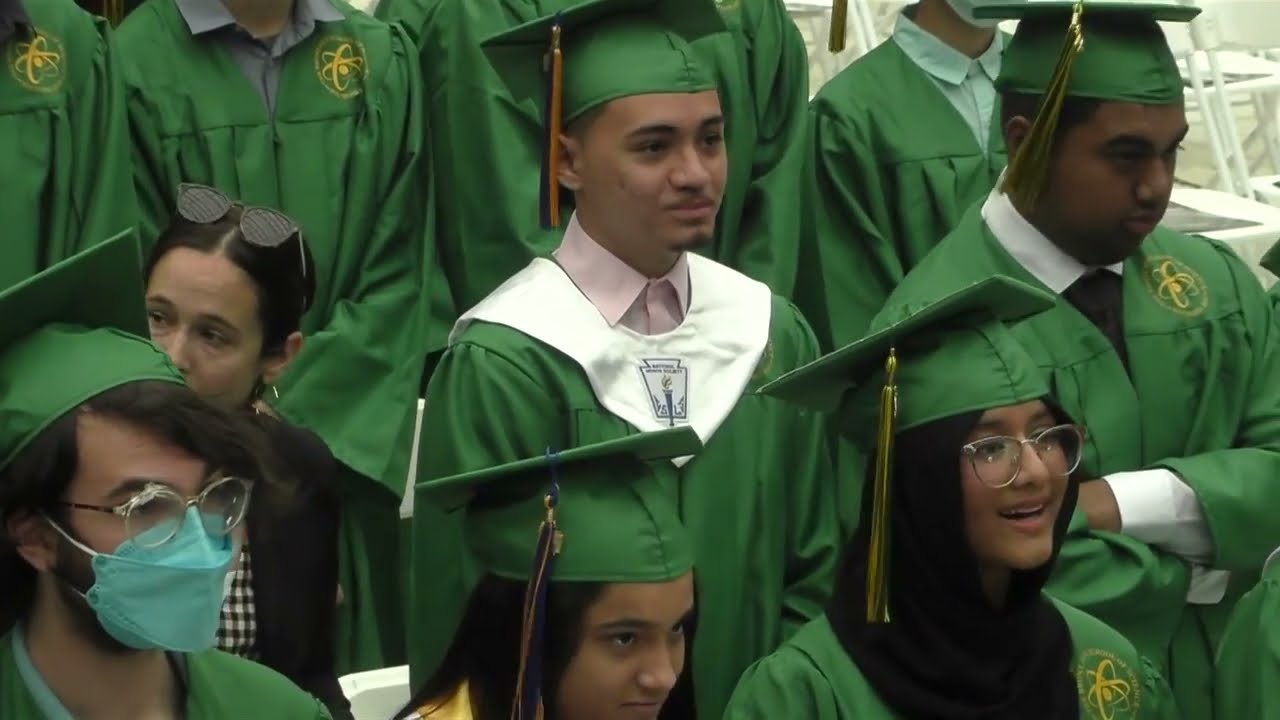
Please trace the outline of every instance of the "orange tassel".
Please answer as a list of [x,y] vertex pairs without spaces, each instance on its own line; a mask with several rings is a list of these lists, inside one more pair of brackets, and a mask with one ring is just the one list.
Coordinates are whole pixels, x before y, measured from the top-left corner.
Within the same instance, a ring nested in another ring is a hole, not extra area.
[[846,45],[847,10],[848,0],[833,0],[829,30],[829,52],[836,53],[843,51]]
[[557,24],[552,28],[551,71],[551,91],[548,128],[548,149],[547,208],[550,227],[560,227],[560,186],[558,178],[561,150],[561,140],[563,116],[563,56],[561,48],[561,26]]

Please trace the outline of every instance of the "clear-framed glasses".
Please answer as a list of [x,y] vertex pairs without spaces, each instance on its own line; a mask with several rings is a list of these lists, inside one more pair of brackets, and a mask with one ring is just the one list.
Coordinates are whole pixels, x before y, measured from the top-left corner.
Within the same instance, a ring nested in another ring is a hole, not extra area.
[[[304,279],[308,278],[309,272],[299,225],[287,215],[272,208],[253,206],[244,206],[239,225],[245,240],[256,246],[273,249],[282,247],[292,238],[297,238],[299,268]],[[176,209],[178,215],[189,222],[204,225],[221,221],[236,203],[224,193],[215,188],[195,183],[182,183],[178,186]],[[310,298],[304,300],[309,305]]]
[[127,538],[146,548],[158,547],[170,541],[179,531],[190,507],[194,506],[197,510],[206,533],[213,537],[225,537],[241,523],[246,515],[253,482],[239,477],[223,477],[212,482],[194,497],[186,498],[162,483],[150,483],[127,501],[115,507],[67,502],[60,502],[65,507],[113,514],[123,518]]
[[994,489],[1006,487],[1014,482],[1020,473],[1024,445],[1030,445],[1046,468],[1056,476],[1068,476],[1079,466],[1085,432],[1081,426],[1065,424],[1046,429],[1024,439],[1007,436],[994,436],[980,439],[962,446],[961,453],[968,458],[975,473],[984,485]]

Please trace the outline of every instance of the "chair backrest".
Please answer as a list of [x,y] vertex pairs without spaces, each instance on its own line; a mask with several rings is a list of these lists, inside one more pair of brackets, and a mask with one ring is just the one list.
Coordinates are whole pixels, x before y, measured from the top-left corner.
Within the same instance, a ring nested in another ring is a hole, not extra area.
[[402,665],[346,675],[339,679],[339,684],[350,703],[354,720],[390,720],[410,699],[412,694],[409,677],[409,669],[407,665]]
[[1196,21],[1202,29],[1205,46],[1200,49],[1271,50],[1280,48],[1280,34],[1276,33],[1280,25],[1280,3],[1275,0],[1196,0],[1194,4],[1200,6],[1203,11]]

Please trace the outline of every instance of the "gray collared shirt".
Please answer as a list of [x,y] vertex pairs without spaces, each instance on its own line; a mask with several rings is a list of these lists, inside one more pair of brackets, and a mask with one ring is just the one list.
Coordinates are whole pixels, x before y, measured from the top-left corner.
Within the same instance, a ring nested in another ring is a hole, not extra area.
[[270,38],[255,38],[237,23],[234,17],[219,0],[175,0],[178,8],[193,36],[206,36],[221,43],[231,53],[232,57],[259,94],[270,114],[275,113],[283,57],[289,50],[303,42],[315,32],[317,22],[338,22],[344,20],[344,15],[327,0],[295,0],[294,8],[289,21],[278,35]]

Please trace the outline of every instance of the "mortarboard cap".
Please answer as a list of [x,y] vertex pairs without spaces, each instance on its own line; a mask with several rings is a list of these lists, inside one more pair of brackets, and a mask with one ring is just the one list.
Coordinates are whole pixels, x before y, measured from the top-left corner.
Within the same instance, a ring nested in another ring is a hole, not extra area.
[[559,154],[559,139],[563,126],[611,100],[637,95],[665,93],[694,93],[717,89],[714,75],[689,44],[700,38],[727,30],[713,0],[590,0],[490,37],[481,43],[487,57],[517,101],[533,98],[545,107],[544,129],[547,134],[543,166],[542,219],[544,227],[555,227],[559,221],[559,189],[555,164]]
[[0,468],[6,467],[25,446],[54,421],[98,394],[127,383],[142,380],[185,381],[164,352],[148,340],[140,248],[132,230],[85,250],[0,293],[0,316],[7,318],[0,329]]
[[894,437],[899,432],[953,415],[1022,403],[1050,395],[1047,377],[1003,323],[1051,309],[1056,301],[1051,294],[1006,277],[995,276],[927,302],[887,307],[874,321],[879,328],[861,339],[781,377],[762,388],[760,392],[806,406],[835,412],[839,430],[859,445],[876,441],[867,608],[869,622],[886,622],[889,618],[887,595],[888,524]]
[[552,485],[558,486],[557,522],[563,537],[553,580],[604,582],[650,582],[677,579],[692,566],[692,554],[672,498],[673,489],[662,486],[662,472],[675,469],[656,461],[696,454],[702,446],[697,434],[688,427],[644,433],[422,483],[417,486],[418,501],[448,510],[462,510],[468,548],[485,569],[502,577],[527,580],[539,523],[547,513],[543,503]]
[[694,430],[685,427],[640,434],[418,484],[418,500],[463,512],[464,539],[469,552],[488,573],[527,582],[521,654],[512,714],[513,720],[532,720],[542,717],[542,635],[549,582],[668,582],[684,576],[693,566],[693,550],[675,505],[674,467],[658,461],[695,454],[703,447]]
[[973,14],[980,19],[1019,19],[1019,24],[1004,53],[996,89],[1043,97],[1032,127],[1010,164],[1004,186],[1016,206],[1025,212],[1033,208],[1046,181],[1053,140],[1065,97],[1157,105],[1180,103],[1185,90],[1178,67],[1158,22],[1189,22],[1201,9],[1177,0],[978,0]]

